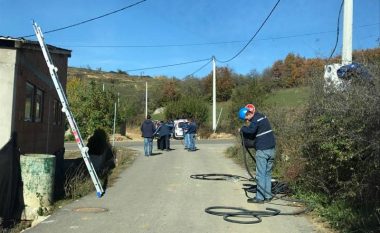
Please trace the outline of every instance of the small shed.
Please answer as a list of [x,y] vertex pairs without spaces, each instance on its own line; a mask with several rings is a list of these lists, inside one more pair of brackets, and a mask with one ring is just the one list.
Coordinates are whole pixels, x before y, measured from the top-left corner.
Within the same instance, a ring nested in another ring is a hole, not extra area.
[[[0,93],[0,106],[2,106],[2,111],[0,111],[0,148],[8,142],[12,133],[16,133],[18,140],[18,146],[22,154],[27,153],[38,153],[53,154],[64,147],[64,120],[60,102],[40,47],[37,41],[32,41],[18,38],[0,37],[0,72],[1,76]],[[53,61],[58,70],[58,75],[63,88],[66,88],[68,60],[72,51],[49,45],[48,46]]]
[[[64,146],[64,115],[61,110],[61,104],[42,53],[39,43],[21,38],[13,38],[0,36],[0,104],[1,108],[0,115],[0,211],[0,222],[12,221],[20,218],[20,212],[24,207],[20,167],[20,154],[57,154],[55,180],[62,180],[62,173]],[[58,75],[63,88],[66,88],[68,60],[72,51],[48,45],[53,62],[58,69]]]

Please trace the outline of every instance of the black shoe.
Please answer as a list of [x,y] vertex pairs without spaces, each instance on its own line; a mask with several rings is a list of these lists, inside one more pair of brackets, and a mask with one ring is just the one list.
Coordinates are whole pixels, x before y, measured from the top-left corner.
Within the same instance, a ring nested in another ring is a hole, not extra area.
[[266,203],[267,203],[271,202],[273,198],[267,198],[263,201]]
[[255,198],[251,198],[247,199],[248,204],[249,203],[260,204],[264,204],[264,200],[259,200]]

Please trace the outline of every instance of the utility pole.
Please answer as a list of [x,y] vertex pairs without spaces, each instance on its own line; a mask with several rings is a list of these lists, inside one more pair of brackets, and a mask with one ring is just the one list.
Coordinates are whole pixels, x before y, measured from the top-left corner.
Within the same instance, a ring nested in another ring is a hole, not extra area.
[[120,100],[119,96],[120,98],[120,93],[118,92],[117,106],[119,107],[119,101],[120,103],[119,98]]
[[148,113],[148,85],[146,81],[146,90],[145,105],[145,117],[147,117]]
[[339,63],[325,65],[325,70],[324,77],[326,86],[334,86],[334,87],[342,90],[345,88],[343,84],[344,84],[342,79],[338,78],[337,71],[339,69],[343,66],[348,65],[352,63],[352,37],[353,15],[353,0],[344,0],[343,11],[344,9],[343,16],[343,41],[341,63]]
[[353,17],[353,0],[344,0],[344,8],[343,29],[343,37],[342,58],[342,65],[347,65],[352,63],[352,37]]
[[114,106],[114,114],[113,129],[113,140],[112,147],[114,147],[115,141],[115,128],[116,124],[117,108],[117,104],[115,101]]
[[214,132],[216,129],[216,69],[215,58],[213,55],[212,59],[213,69],[213,107],[212,111],[213,115],[212,128]]
[[[217,127],[219,122],[223,109],[223,108],[221,108],[217,121],[216,125]],[[216,127],[214,130],[214,134],[216,131]]]

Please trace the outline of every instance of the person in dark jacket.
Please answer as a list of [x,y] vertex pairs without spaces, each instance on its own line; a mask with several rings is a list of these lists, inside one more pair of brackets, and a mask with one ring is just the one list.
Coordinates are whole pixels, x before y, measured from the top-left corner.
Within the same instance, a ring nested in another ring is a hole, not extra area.
[[144,152],[147,157],[152,155],[153,143],[153,139],[155,130],[156,130],[154,125],[151,119],[151,116],[149,115],[148,114],[146,120],[142,123],[141,128],[142,136],[144,139]]
[[161,122],[156,122],[155,124],[156,130],[154,134],[154,138],[157,138],[157,149],[159,150],[163,150],[163,148],[161,148],[162,143],[161,141],[160,132],[161,126]]
[[255,148],[256,152],[255,158],[256,160],[256,172],[257,192],[255,198],[248,199],[248,203],[264,203],[264,201],[268,202],[272,199],[271,186],[272,173],[275,156],[275,138],[269,121],[267,117],[259,112],[257,112],[252,104],[253,108],[247,108],[247,107],[240,109],[239,114],[240,118],[245,120],[248,126],[244,126],[239,130],[243,133],[243,137],[246,138],[254,139],[253,147]]
[[170,134],[170,130],[167,124],[162,121],[161,120],[160,130],[159,128],[158,132],[160,139],[160,143],[159,148],[162,150],[170,151],[169,140]]
[[195,142],[195,137],[197,130],[197,126],[193,119],[189,118],[191,119],[188,119],[189,124],[188,125],[188,129],[187,133],[189,138],[188,145],[189,148],[188,149],[189,152],[194,151],[196,151]]
[[169,135],[167,147],[169,150],[172,150],[170,146],[170,138],[172,137],[174,130],[174,122],[172,120],[168,120],[166,123],[166,124],[168,127],[169,131]]

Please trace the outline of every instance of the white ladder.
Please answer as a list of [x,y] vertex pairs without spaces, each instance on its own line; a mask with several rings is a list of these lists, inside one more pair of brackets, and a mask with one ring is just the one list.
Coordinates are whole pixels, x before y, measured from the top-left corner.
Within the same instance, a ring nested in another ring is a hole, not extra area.
[[88,148],[84,144],[78,127],[74,118],[69,108],[68,101],[65,95],[64,90],[62,87],[57,74],[58,69],[54,65],[47,47],[45,43],[43,35],[41,30],[39,26],[33,21],[33,27],[38,40],[45,59],[50,72],[50,74],[57,92],[62,105],[62,110],[66,115],[67,119],[69,123],[76,142],[80,150],[82,156],[85,162],[85,163],[96,189],[97,195],[100,199],[104,192],[102,186],[94,168],[89,156],[88,152]]

